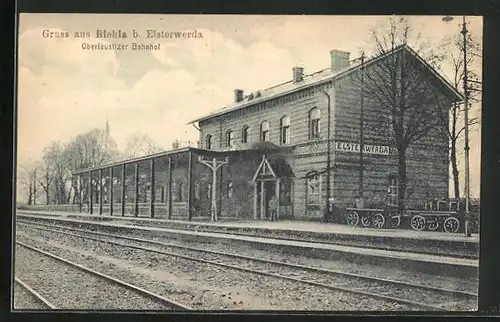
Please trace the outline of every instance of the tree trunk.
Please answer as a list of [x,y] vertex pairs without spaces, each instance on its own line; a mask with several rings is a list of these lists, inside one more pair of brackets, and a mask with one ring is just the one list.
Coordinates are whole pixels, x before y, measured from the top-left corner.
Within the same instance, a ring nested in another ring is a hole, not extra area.
[[49,205],[50,203],[50,188],[49,179],[49,175],[50,174],[46,173],[46,185],[45,189],[46,197],[46,204]]
[[459,177],[459,173],[456,155],[456,146],[454,142],[453,141],[451,148],[451,153],[450,160],[451,158],[452,171],[454,187],[454,195],[456,200],[460,200]]
[[32,204],[35,205],[36,205],[37,191],[37,187],[36,172],[36,168],[33,174],[33,197]]
[[29,184],[28,199],[28,205],[31,205],[32,203],[32,183],[30,180]]
[[398,151],[398,206],[400,211],[404,210],[405,208],[405,195],[407,183],[406,176],[406,151],[403,149],[399,150]]

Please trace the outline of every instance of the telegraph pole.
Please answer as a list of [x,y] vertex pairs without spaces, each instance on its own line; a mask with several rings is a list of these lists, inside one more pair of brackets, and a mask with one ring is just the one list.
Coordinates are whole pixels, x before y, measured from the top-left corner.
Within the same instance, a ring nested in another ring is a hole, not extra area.
[[228,164],[228,160],[227,156],[224,161],[220,161],[213,157],[212,160],[206,160],[199,156],[198,161],[203,164],[210,168],[212,171],[212,191],[211,216],[211,221],[216,222],[218,221],[217,213],[216,194],[217,174],[217,170],[221,167],[226,164]]
[[[470,196],[470,180],[469,157],[469,122],[468,118],[469,100],[468,75],[467,60],[467,34],[468,32],[467,27],[466,18],[464,15],[462,18],[462,28],[461,33],[463,36],[463,51],[464,67],[463,80],[464,102],[464,133],[465,137],[464,141],[465,159],[465,212],[463,216],[465,217],[463,221],[464,223],[465,236],[470,238],[470,233],[468,229],[469,208]],[[441,19],[446,22],[452,21],[454,18],[451,16],[446,16]]]
[[363,196],[363,182],[364,160],[364,104],[364,58],[365,60],[364,52],[362,52],[361,59],[361,81],[360,114],[360,162],[359,185],[359,197],[362,198]]
[[468,116],[469,100],[468,78],[467,59],[467,33],[466,20],[464,15],[461,34],[462,32],[463,38],[463,44],[464,66],[463,84],[464,94],[464,103],[465,107],[464,112],[464,116],[465,130],[464,128],[465,142],[464,146],[465,154],[465,204],[465,221],[464,219],[465,227],[465,234],[468,238],[469,235],[468,228],[469,209],[470,187],[469,157],[469,134],[468,130],[469,126]]

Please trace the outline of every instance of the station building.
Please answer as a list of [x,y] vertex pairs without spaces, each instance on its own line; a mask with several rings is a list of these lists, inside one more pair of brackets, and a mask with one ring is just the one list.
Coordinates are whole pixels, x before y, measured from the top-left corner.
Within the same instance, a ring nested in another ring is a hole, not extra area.
[[[359,82],[360,74],[373,72],[372,66],[401,54],[412,61],[413,71],[421,75],[420,79],[435,90],[425,103],[435,105],[438,99],[447,121],[447,111],[453,103],[463,100],[461,95],[438,73],[408,46],[403,45],[388,53],[363,62],[350,60],[350,53],[331,50],[331,67],[311,74],[305,74],[302,67],[292,67],[290,81],[265,89],[247,93],[239,89],[235,90],[233,103],[215,112],[189,122],[200,130],[199,146],[176,149],[144,157],[76,171],[72,174],[79,179],[79,206],[81,211],[96,213],[111,213],[115,215],[189,219],[210,217],[214,201],[218,217],[231,218],[265,219],[269,217],[268,201],[274,196],[279,202],[278,218],[321,218],[330,199],[343,206],[352,206],[362,190],[365,199],[397,204],[398,194],[398,157],[390,134],[392,121],[386,109],[364,94],[363,83]],[[449,142],[439,129],[433,129],[409,147],[406,154],[407,176],[407,202],[411,205],[422,204],[430,198],[448,198],[449,166]]]

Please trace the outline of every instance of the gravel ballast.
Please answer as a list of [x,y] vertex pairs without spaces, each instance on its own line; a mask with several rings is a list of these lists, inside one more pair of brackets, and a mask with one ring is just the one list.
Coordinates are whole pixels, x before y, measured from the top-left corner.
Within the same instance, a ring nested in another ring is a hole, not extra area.
[[14,310],[46,310],[49,308],[44,304],[32,294],[23,287],[17,283],[13,284],[14,291],[13,300],[14,300],[13,307]]
[[[114,233],[120,235],[125,235],[131,237],[135,237],[183,246],[197,247],[209,250],[225,252],[235,254],[240,254],[259,258],[298,264],[368,276],[394,280],[410,283],[418,283],[423,285],[446,289],[451,289],[473,293],[478,293],[478,277],[462,278],[446,275],[442,276],[409,270],[403,270],[397,267],[375,265],[369,262],[363,263],[353,263],[343,259],[329,260],[313,258],[274,251],[269,251],[239,244],[233,245],[226,243],[212,242],[214,243],[199,243],[180,240],[173,240],[162,237],[152,235],[139,230],[130,234]],[[24,226],[18,226],[38,234],[41,232]],[[82,232],[74,232],[78,234],[82,234]]]
[[132,291],[108,282],[100,278],[79,270],[68,265],[24,247],[16,245],[15,274],[43,296],[59,309],[86,310],[90,309],[107,310],[162,310],[169,309],[165,306],[158,304]]
[[[415,301],[432,306],[443,304],[445,309],[452,310],[467,311],[474,310],[477,305],[477,299],[472,299],[468,297],[446,294],[439,291],[417,288],[410,286],[396,285],[382,281],[367,280],[353,276],[348,276],[341,274],[331,274],[271,263],[264,263],[259,261],[232,257],[227,255],[210,253],[208,252],[161,245],[152,245],[137,241],[119,239],[103,236],[98,236],[87,233],[100,241],[105,241],[116,242],[127,245],[125,248],[129,246],[135,246],[151,248],[170,253],[179,254],[193,258],[206,260],[264,272],[271,273],[298,279],[323,283],[329,285],[337,285],[341,284],[345,289],[354,289],[365,290],[377,294]],[[83,242],[85,237],[80,237]],[[74,237],[66,235],[66,237]]]
[[[296,282],[237,271],[168,256],[153,254],[149,252],[124,248],[103,243],[59,235],[53,233],[29,231],[30,238],[36,238],[39,245],[46,244],[42,247],[47,248],[63,257],[94,268],[107,274],[121,278],[158,294],[167,296],[197,309],[233,309],[260,310],[264,309],[283,310],[411,310],[411,307],[367,297],[329,290]],[[175,289],[176,293],[171,292]]]

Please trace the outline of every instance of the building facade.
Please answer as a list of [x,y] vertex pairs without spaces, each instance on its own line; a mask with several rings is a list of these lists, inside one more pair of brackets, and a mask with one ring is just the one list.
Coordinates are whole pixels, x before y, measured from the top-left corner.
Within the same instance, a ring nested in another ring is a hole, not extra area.
[[[370,92],[363,79],[377,72],[376,65],[403,54],[411,63],[411,72],[419,75],[419,80],[434,93],[425,98],[425,104],[436,105],[447,120],[449,107],[462,97],[440,75],[407,46],[401,46],[392,52],[361,63],[349,62],[349,53],[332,50],[330,68],[308,75],[299,67],[292,68],[292,80],[270,88],[245,94],[243,90],[234,90],[234,103],[216,112],[192,121],[200,132],[200,147],[175,150],[156,155],[90,169],[83,169],[73,173],[81,178],[81,202],[86,211],[104,213],[113,210],[124,215],[142,215],[173,218],[211,217],[214,201],[219,217],[264,219],[269,217],[268,204],[273,196],[279,200],[279,218],[321,218],[330,199],[343,206],[352,206],[360,195],[369,200],[383,200],[390,204],[398,204],[398,156],[391,131],[392,121],[386,107],[364,91]],[[449,162],[448,138],[436,127],[407,147],[406,159],[407,187],[406,199],[409,205],[418,205],[431,198],[448,197]],[[215,173],[211,164],[220,166]],[[383,81],[379,85],[386,86]]]

